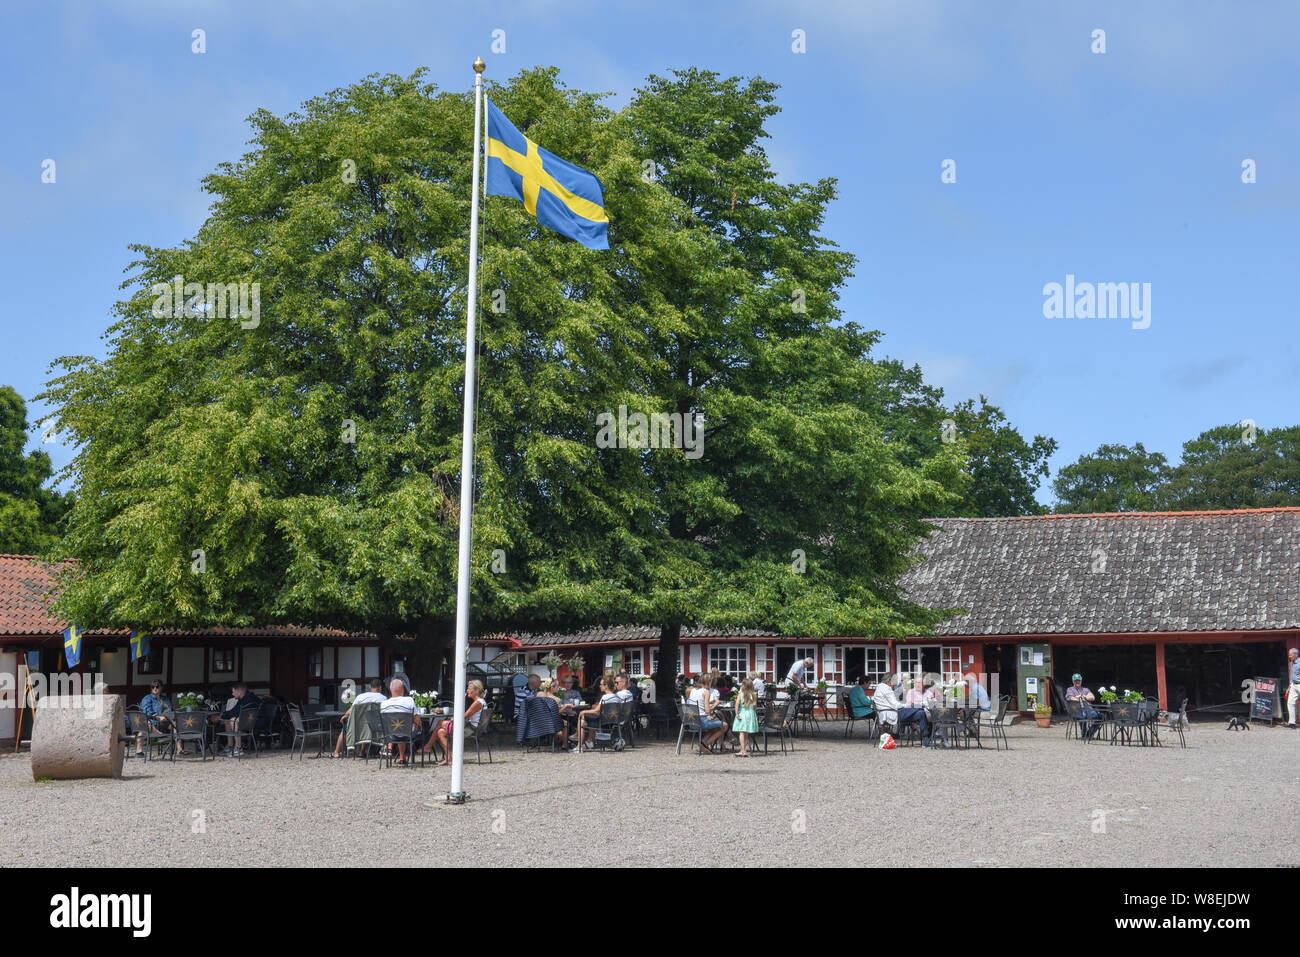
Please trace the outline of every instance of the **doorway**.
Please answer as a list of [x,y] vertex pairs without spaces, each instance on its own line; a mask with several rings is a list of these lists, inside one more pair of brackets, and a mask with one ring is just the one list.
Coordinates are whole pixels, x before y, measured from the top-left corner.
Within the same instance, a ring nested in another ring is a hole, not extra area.
[[858,648],[846,647],[844,651],[844,659],[843,663],[844,673],[844,684],[849,685],[856,684],[859,678],[866,673],[866,648]]

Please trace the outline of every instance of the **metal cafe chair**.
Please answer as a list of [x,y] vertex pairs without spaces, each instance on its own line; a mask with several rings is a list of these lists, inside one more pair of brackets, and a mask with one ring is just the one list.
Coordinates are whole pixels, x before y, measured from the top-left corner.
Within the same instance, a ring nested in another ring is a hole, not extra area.
[[121,737],[130,744],[132,756],[139,736],[144,737],[144,756],[146,761],[150,761],[155,744],[159,745],[159,757],[164,756],[163,746],[174,743],[172,733],[159,730],[150,720],[148,716],[136,706],[125,712],[126,732]]
[[698,707],[695,703],[678,701],[678,708],[681,721],[676,749],[676,754],[680,756],[683,740],[688,735],[694,735],[696,742],[696,752],[703,753],[703,729],[700,719]]
[[764,755],[768,753],[768,737],[777,735],[783,755],[786,749],[786,742],[789,741],[791,753],[794,751],[793,736],[793,728],[796,718],[798,703],[798,697],[792,696],[784,701],[772,701],[764,710],[764,714],[757,733],[763,735]]
[[322,718],[304,718],[298,705],[291,702],[288,706],[288,712],[294,736],[290,749],[290,757],[296,748],[302,761],[305,751],[305,747],[312,738],[318,739],[318,757],[324,746],[328,746],[331,733],[331,728],[327,726]]
[[199,748],[201,761],[206,761],[209,749],[207,737],[208,712],[204,710],[186,709],[169,715],[174,730],[175,748],[177,750],[186,743],[196,744]]
[[419,735],[415,728],[413,715],[399,711],[379,711],[379,719],[382,727],[385,746],[388,751],[386,766],[391,767],[396,756],[396,744],[401,743],[407,744],[408,748],[407,767],[414,767],[417,751],[422,765],[425,761],[425,754],[419,746]]
[[236,723],[236,730],[229,731],[222,728],[216,732],[215,737],[219,741],[230,741],[230,747],[235,751],[239,752],[236,756],[242,759],[243,749],[242,744],[245,737],[249,740],[254,756],[257,756],[257,745],[254,733],[259,708],[256,706],[244,708],[239,712]]
[[1113,728],[1110,741],[1112,745],[1118,742],[1125,745],[1132,744],[1135,732],[1139,737],[1139,744],[1143,743],[1141,736],[1142,719],[1136,704],[1129,702],[1117,702],[1113,703],[1112,710]]

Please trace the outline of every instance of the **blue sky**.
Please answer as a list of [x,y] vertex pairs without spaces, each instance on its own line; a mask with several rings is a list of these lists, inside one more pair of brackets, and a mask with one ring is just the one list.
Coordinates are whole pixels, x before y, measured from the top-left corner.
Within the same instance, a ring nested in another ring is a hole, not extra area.
[[[534,64],[557,65],[568,86],[612,92],[611,106],[623,105],[648,74],[693,65],[731,75],[760,75],[782,86],[767,150],[782,180],[837,177],[841,187],[824,232],[860,261],[841,301],[847,317],[885,333],[881,353],[919,363],[952,402],[984,392],[1026,435],[1049,434],[1061,443],[1052,470],[1107,442],[1142,442],[1176,458],[1182,441],[1213,425],[1250,418],[1262,428],[1299,423],[1300,343],[1293,290],[1300,219],[1300,85],[1293,43],[1300,34],[1300,3],[970,3],[923,0],[656,4],[536,0],[508,3],[146,0],[97,4],[9,0],[0,11],[0,66],[8,147],[0,152],[0,255],[9,305],[0,326],[0,380],[29,398],[42,389],[50,362],[64,354],[99,354],[132,243],[178,244],[195,233],[207,210],[201,176],[245,151],[247,115],[259,107],[284,114],[309,97],[375,72],[407,73],[422,65],[442,88],[467,88],[478,53],[498,81]],[[1069,274],[1081,281],[1151,283],[1151,325],[1138,331],[1123,319],[1044,319],[1043,286]],[[61,466],[72,453],[56,442],[42,445]],[[506,53],[489,53],[494,29],[506,31]],[[195,28],[206,30],[206,54],[190,52]],[[44,159],[58,163],[55,184],[40,181]],[[1256,162],[1257,183],[1240,181],[1245,158]],[[939,180],[945,159],[956,161],[956,183]],[[791,52],[795,29],[806,32],[806,54]],[[1105,30],[1106,53],[1091,53],[1096,29]]]

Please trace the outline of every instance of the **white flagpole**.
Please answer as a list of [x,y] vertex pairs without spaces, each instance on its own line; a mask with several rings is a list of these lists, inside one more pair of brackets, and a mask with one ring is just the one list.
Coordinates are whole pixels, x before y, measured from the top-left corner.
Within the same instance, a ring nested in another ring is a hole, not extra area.
[[472,67],[475,71],[475,100],[467,304],[464,401],[457,593],[454,695],[454,722],[450,742],[452,749],[451,782],[447,803],[462,804],[468,799],[463,787],[465,700],[467,691],[466,666],[469,627],[474,453],[474,402],[476,343],[475,327],[477,279],[480,144],[482,87],[480,78],[486,63],[477,57]]

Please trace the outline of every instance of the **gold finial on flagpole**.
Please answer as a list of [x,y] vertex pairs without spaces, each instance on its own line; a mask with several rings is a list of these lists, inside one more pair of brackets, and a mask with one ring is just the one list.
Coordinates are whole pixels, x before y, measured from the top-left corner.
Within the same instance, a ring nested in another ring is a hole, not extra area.
[[486,64],[480,57],[477,56],[473,64],[473,68],[475,72],[480,74],[485,70]]

